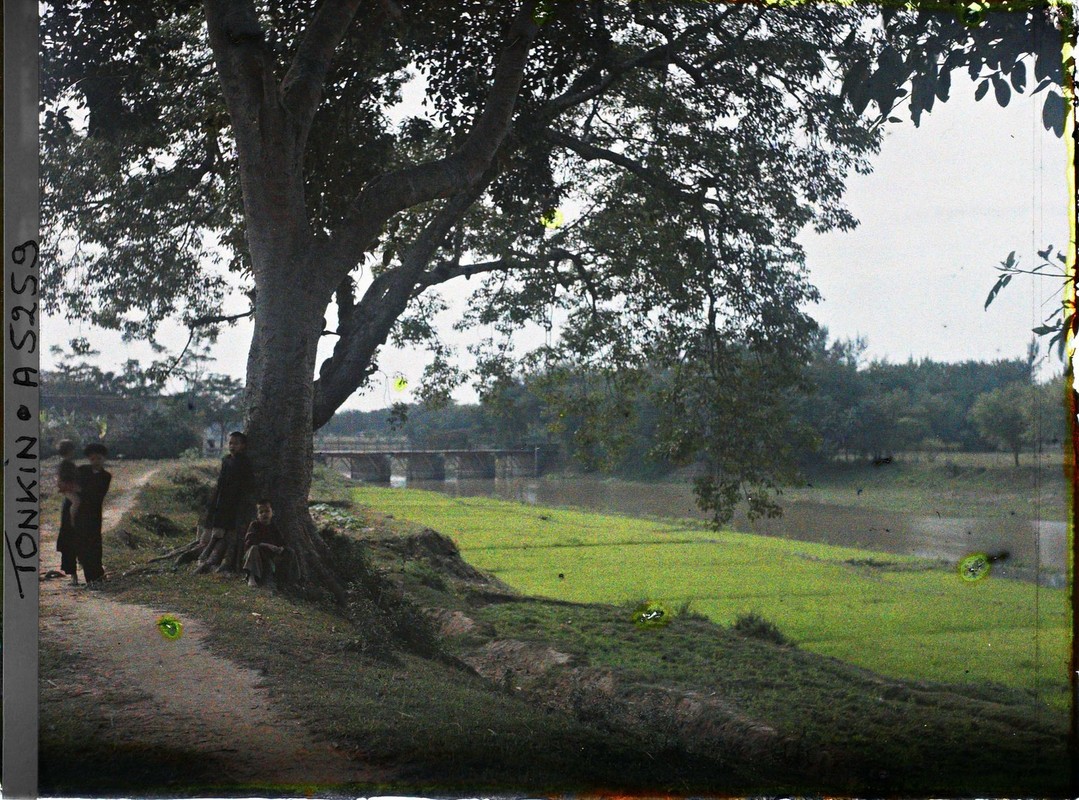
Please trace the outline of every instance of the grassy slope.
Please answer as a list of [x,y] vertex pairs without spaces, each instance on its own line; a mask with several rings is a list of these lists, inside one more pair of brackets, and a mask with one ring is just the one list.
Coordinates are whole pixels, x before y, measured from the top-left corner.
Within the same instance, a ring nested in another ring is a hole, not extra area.
[[[419,604],[461,609],[476,619],[494,625],[497,636],[547,642],[587,664],[616,670],[623,680],[677,686],[731,698],[744,712],[776,728],[809,753],[825,752],[837,769],[833,777],[761,776],[752,764],[695,755],[665,742],[663,729],[645,735],[556,712],[441,661],[367,648],[365,628],[323,607],[248,590],[237,579],[175,572],[119,578],[118,572],[188,540],[196,518],[192,472],[182,485],[164,475],[153,481],[122,525],[139,545],[134,551],[108,536],[104,560],[114,575],[107,592],[119,599],[172,609],[178,617],[197,616],[212,630],[211,646],[222,655],[261,670],[274,697],[317,732],[372,763],[398,766],[401,779],[378,789],[459,793],[498,787],[531,793],[587,789],[751,793],[827,792],[879,796],[887,794],[1061,794],[1064,779],[1060,720],[1021,691],[901,684],[802,650],[746,638],[687,614],[660,630],[640,631],[631,624],[626,607],[570,605],[525,598],[490,604],[459,590],[424,564],[402,559],[381,545],[411,527],[374,513],[346,513],[336,520],[354,542],[362,539],[371,559]],[[43,708],[42,756],[56,763],[69,756],[63,748],[80,737],[78,714],[67,695]],[[524,519],[505,508],[474,509],[497,529],[541,542],[555,520]],[[162,789],[147,761],[137,754],[124,770],[110,770],[109,777],[140,797]],[[579,584],[578,557],[603,548],[543,548],[563,557],[558,591]],[[62,654],[45,652],[41,678],[63,677]],[[341,499],[346,491],[325,474],[315,496]],[[482,644],[482,637],[444,641],[451,655]],[[79,757],[101,764],[111,754],[93,752]],[[581,519],[579,537],[598,536]],[[181,749],[170,756],[177,765],[189,758]],[[217,796],[236,792],[237,787],[216,787]],[[269,796],[284,787],[263,787],[257,792]],[[468,553],[474,563],[493,550]],[[653,577],[664,569],[658,565],[640,574]],[[559,581],[538,569],[536,579]],[[183,795],[174,783],[165,793]]]
[[807,500],[827,504],[930,515],[937,512],[945,516],[995,519],[1012,515],[1049,520],[1065,520],[1068,507],[1067,479],[1060,454],[1043,454],[1037,462],[1032,454],[1023,454],[1020,467],[1014,467],[1010,455],[995,453],[954,453],[950,454],[907,454],[887,465],[875,466],[865,463],[836,463],[814,469],[805,476],[814,485],[785,490],[787,500]]
[[[450,498],[439,493],[364,487],[353,492],[360,502],[398,517],[437,529],[454,539],[468,560],[526,594],[578,602],[622,603],[639,598],[662,600],[675,608],[686,603],[720,624],[729,624],[741,613],[756,612],[773,621],[800,646],[892,676],[953,682],[993,683],[1038,690],[1041,697],[1061,710],[1067,703],[1068,622],[1067,593],[1020,582],[990,579],[972,583],[960,580],[953,570],[909,557],[728,532],[715,533],[676,524],[560,509],[548,509],[482,498]],[[1032,657],[1037,642],[1040,659]]]
[[[689,790],[721,785],[737,792],[756,787],[780,788],[743,768],[723,767],[712,759],[674,753],[660,771],[639,757],[649,743],[633,732],[601,730],[562,714],[553,715],[521,698],[509,696],[462,668],[404,653],[385,653],[365,646],[365,631],[328,608],[248,589],[237,577],[192,575],[187,570],[122,577],[119,573],[190,540],[198,517],[197,482],[215,473],[213,465],[183,468],[184,482],[177,485],[168,473],[153,480],[120,526],[133,536],[138,548],[130,549],[113,536],[106,536],[104,561],[110,572],[109,597],[169,609],[180,619],[195,615],[211,630],[210,644],[217,653],[263,672],[272,695],[289,710],[305,719],[311,730],[371,763],[397,769],[400,780],[379,790],[462,791],[521,786],[554,791],[604,788]],[[42,794],[68,794],[85,784],[85,771],[118,755],[114,749],[95,746],[92,734],[99,720],[84,717],[69,693],[60,693],[42,709]],[[183,749],[182,739],[174,753],[143,753],[134,742],[120,770],[112,771],[92,788],[130,795],[232,794],[241,787],[213,785],[197,757]],[[45,647],[42,652],[41,679],[62,683],[67,669],[64,653]],[[190,765],[186,787],[168,768],[156,774],[152,766],[160,757],[166,765]],[[305,787],[245,787],[264,795],[284,792],[293,796]],[[59,513],[55,496],[45,502],[45,513]],[[333,487],[323,486],[320,498],[334,497]],[[72,754],[69,748],[81,740],[84,746]],[[354,787],[370,793],[374,787]]]

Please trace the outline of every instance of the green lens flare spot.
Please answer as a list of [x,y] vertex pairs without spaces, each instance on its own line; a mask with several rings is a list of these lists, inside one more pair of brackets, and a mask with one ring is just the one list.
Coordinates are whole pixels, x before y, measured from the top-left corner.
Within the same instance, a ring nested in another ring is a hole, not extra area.
[[554,14],[555,8],[554,0],[540,0],[534,9],[532,17],[534,22],[537,26],[542,26],[551,20]]
[[643,629],[663,627],[669,623],[673,615],[669,607],[663,603],[655,601],[647,601],[637,606],[633,612],[633,618],[634,624]]
[[557,229],[563,225],[565,221],[564,213],[558,208],[546,210],[541,216],[540,220],[545,227],[551,230]]
[[990,574],[991,568],[991,563],[988,555],[984,553],[974,553],[967,556],[960,561],[957,568],[960,576],[963,580],[971,582],[980,580],[986,578]]
[[976,2],[971,2],[964,5],[960,10],[958,15],[963,24],[969,27],[979,27],[984,21],[986,12],[986,8],[982,3]]
[[156,623],[159,631],[163,637],[169,640],[178,640],[182,635],[183,627],[181,622],[173,616],[167,614],[160,617]]
[[393,389],[398,392],[403,392],[408,386],[408,380],[403,376],[398,375],[393,379],[392,384]]

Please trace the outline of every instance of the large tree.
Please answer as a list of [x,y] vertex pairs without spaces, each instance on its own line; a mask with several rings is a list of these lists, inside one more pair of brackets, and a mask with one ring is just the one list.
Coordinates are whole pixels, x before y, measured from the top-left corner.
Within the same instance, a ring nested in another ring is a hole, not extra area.
[[1034,387],[1021,383],[1013,383],[979,396],[970,410],[970,418],[983,438],[997,447],[1012,452],[1015,466],[1019,466],[1019,456],[1024,444],[1033,442],[1034,409],[1036,398]]
[[[51,307],[134,336],[153,336],[161,321],[177,315],[196,329],[250,312],[254,320],[244,407],[260,492],[272,496],[297,560],[299,586],[341,593],[306,509],[312,466],[311,435],[370,377],[387,338],[426,338],[440,284],[482,276],[470,319],[499,331],[478,359],[489,376],[506,370],[508,332],[562,308],[562,337],[538,357],[548,364],[596,365],[611,375],[644,361],[683,364],[693,384],[670,401],[698,416],[710,382],[794,381],[768,365],[801,360],[812,325],[804,306],[814,298],[794,236],[808,224],[822,230],[855,225],[840,198],[849,171],[868,171],[884,119],[906,98],[915,119],[949,94],[951,71],[965,67],[1003,102],[1026,87],[1030,54],[1039,91],[1059,79],[1059,35],[1043,11],[983,14],[977,3],[943,14],[825,5],[778,8],[739,3],[584,0],[289,0],[167,0],[47,0],[43,4],[43,211],[52,253],[45,270]],[[724,454],[702,441],[716,503],[746,482],[749,496],[771,481],[757,448],[725,428]],[[386,114],[411,74],[426,84],[426,112],[396,123]],[[222,308],[228,281],[211,265],[222,260],[250,285],[251,310]],[[429,385],[444,395],[453,380],[449,353],[437,342]],[[549,228],[559,205],[582,210],[561,228]],[[337,337],[331,357],[315,363],[321,336]],[[1057,125],[1059,95],[1052,94],[1046,124]],[[711,429],[699,418],[680,432]]]

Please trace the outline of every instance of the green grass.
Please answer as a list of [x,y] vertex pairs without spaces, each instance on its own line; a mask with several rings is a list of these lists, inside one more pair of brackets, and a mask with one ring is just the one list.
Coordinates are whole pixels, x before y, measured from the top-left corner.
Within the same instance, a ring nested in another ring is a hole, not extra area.
[[1010,455],[999,453],[962,453],[940,454],[913,453],[900,455],[890,464],[877,466],[864,462],[835,462],[809,470],[805,478],[813,485],[786,489],[782,500],[796,500],[893,512],[909,512],[928,515],[938,512],[944,516],[995,519],[1012,515],[1049,520],[1065,520],[1069,505],[1067,494],[1068,481],[1060,454],[1022,454],[1019,468],[1014,466]]
[[[607,735],[569,718],[550,715],[522,700],[495,692],[480,678],[442,663],[404,654],[370,658],[357,651],[354,628],[339,616],[281,596],[249,591],[235,580],[180,574],[126,581],[117,598],[176,609],[176,616],[193,615],[211,627],[210,645],[221,654],[260,671],[275,698],[303,716],[311,731],[360,755],[367,763],[401,770],[397,788],[480,789],[511,785],[518,779],[525,785],[570,790],[623,778],[628,785],[648,786],[646,769],[622,770],[644,743],[630,734]],[[705,770],[691,758],[674,767],[702,787]],[[581,763],[580,752],[591,752],[591,760]],[[257,626],[252,611],[262,615]]]
[[483,498],[452,498],[433,492],[363,487],[353,491],[357,501],[394,517],[437,529],[455,540],[467,560],[525,594],[581,603],[622,603],[647,596],[675,607],[690,601],[693,609],[726,626],[740,615],[753,612],[764,616],[801,647],[895,677],[956,683],[993,684],[1032,690],[1053,707],[1063,710],[1068,700],[1066,680],[1070,623],[1066,592],[1009,580],[962,581],[951,567],[902,556],[738,533],[695,530],[684,525],[562,509],[549,509]]
[[[815,652],[821,643],[781,647],[764,621],[727,630],[697,615],[709,602],[694,587],[740,577],[746,610],[756,610],[796,641],[790,622],[764,609],[749,577],[755,563],[763,573],[828,588],[832,569],[866,582],[933,575],[913,559],[874,555],[898,571],[840,563],[866,553],[689,529],[684,526],[478,500],[455,502],[439,495],[396,491],[360,493],[379,510],[323,509],[318,515],[341,532],[330,543],[341,563],[366,563],[368,579],[395,583],[414,605],[458,609],[482,625],[477,633],[441,640],[435,658],[422,658],[400,646],[369,648],[371,628],[387,624],[385,612],[371,605],[371,617],[345,618],[339,609],[248,589],[238,578],[168,571],[121,576],[121,570],[190,540],[202,485],[215,471],[188,464],[154,478],[121,524],[138,548],[106,536],[105,561],[112,575],[105,594],[203,621],[214,652],[257,670],[280,708],[303,718],[309,729],[370,764],[398,770],[391,785],[347,787],[352,794],[411,794],[613,792],[750,795],[833,794],[864,796],[1056,796],[1065,784],[1064,718],[1020,689],[974,683],[964,686],[894,681]],[[483,679],[454,663],[494,639],[528,640],[572,655],[572,666],[611,672],[632,709],[633,691],[688,692],[721,699],[749,718],[775,729],[783,746],[777,762],[697,748],[671,716],[625,725],[625,718],[592,706],[553,709],[543,698]],[[517,558],[499,577],[534,583],[553,601],[518,595],[492,597],[439,571],[435,562],[402,557],[401,540],[425,514],[465,546],[465,556],[476,565]],[[191,791],[219,796],[251,792],[274,797],[287,787],[213,786],[187,751],[159,754],[173,771],[164,790],[151,769],[156,753],[115,752],[123,761],[102,780],[102,790],[122,782],[128,797]],[[68,692],[57,691],[43,713],[42,747],[57,784],[113,752],[93,744],[94,709],[82,714]],[[632,604],[651,594],[681,612],[667,627],[643,630],[632,624]],[[321,500],[340,500],[353,492],[338,478],[320,471],[312,495]],[[43,657],[42,677],[62,684],[70,667],[60,652]],[[564,600],[584,597],[601,585],[623,605],[575,604]],[[682,563],[679,591],[664,590],[663,573]],[[735,563],[708,563],[708,553]]]
[[[394,770],[397,776],[386,786],[349,786],[350,793],[461,793],[524,786],[547,791],[597,791],[613,785],[629,790],[696,791],[722,786],[743,795],[753,789],[781,790],[782,786],[747,765],[726,765],[706,755],[673,752],[659,766],[640,757],[651,746],[640,732],[602,729],[503,692],[471,672],[442,658],[422,658],[399,648],[367,647],[372,629],[387,622],[377,608],[369,620],[346,619],[339,609],[247,588],[236,576],[194,575],[187,569],[124,576],[120,573],[192,539],[203,485],[216,472],[212,465],[169,465],[144,488],[135,507],[120,522],[137,547],[133,549],[111,534],[104,539],[104,560],[111,577],[104,594],[114,599],[168,610],[179,619],[197,618],[207,627],[209,647],[218,654],[261,672],[274,700],[301,718],[315,735],[336,743],[365,763]],[[42,750],[45,754],[43,794],[64,794],[81,773],[116,749],[92,743],[95,718],[80,713],[69,695],[61,691],[43,713]],[[209,777],[203,768],[181,769],[197,758],[178,743],[179,751],[161,756],[178,767],[159,784],[152,769],[155,752],[139,750],[137,743],[117,755],[121,768],[101,777],[100,789],[139,797],[160,793],[233,794],[245,788]],[[41,679],[60,683],[66,678],[63,653],[51,653],[42,662]],[[323,472],[312,493],[319,500],[341,499],[342,482]],[[71,764],[64,760],[73,742],[84,742]],[[259,787],[258,794],[279,795],[283,787]],[[47,500],[48,513],[58,512],[58,499]],[[444,593],[432,592],[431,599],[454,601]],[[140,465],[117,465],[116,470],[137,470]],[[409,568],[420,579],[426,572]]]
[[[760,629],[746,636],[733,629],[717,631],[713,624],[684,614],[663,628],[642,630],[630,623],[630,606],[563,605],[526,601],[491,604],[476,615],[497,628],[499,635],[544,642],[598,668],[615,670],[625,681],[649,685],[693,686],[703,695],[714,694],[780,732],[793,751],[824,755],[849,774],[861,775],[861,786],[831,784],[832,791],[857,796],[976,796],[1018,793],[1039,795],[1057,792],[1065,779],[1064,718],[1034,704],[1025,692],[1009,689],[892,682],[834,659],[827,659],[794,647],[776,647]],[[1014,737],[1017,730],[1026,732],[1020,741]],[[820,782],[813,791],[828,790]]]

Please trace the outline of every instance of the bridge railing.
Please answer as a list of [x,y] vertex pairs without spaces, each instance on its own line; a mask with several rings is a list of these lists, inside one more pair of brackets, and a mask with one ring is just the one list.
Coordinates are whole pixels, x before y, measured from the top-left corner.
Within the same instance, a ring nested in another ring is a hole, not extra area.
[[413,443],[405,438],[321,437],[317,436],[313,438],[314,451],[319,452],[387,452],[473,451],[484,451],[510,449],[532,450],[532,447],[514,448],[496,447],[486,443],[450,441],[434,441],[419,443]]
[[315,436],[313,442],[315,451],[365,452],[390,450],[399,451],[408,451],[414,449],[406,437],[396,438],[379,438]]

